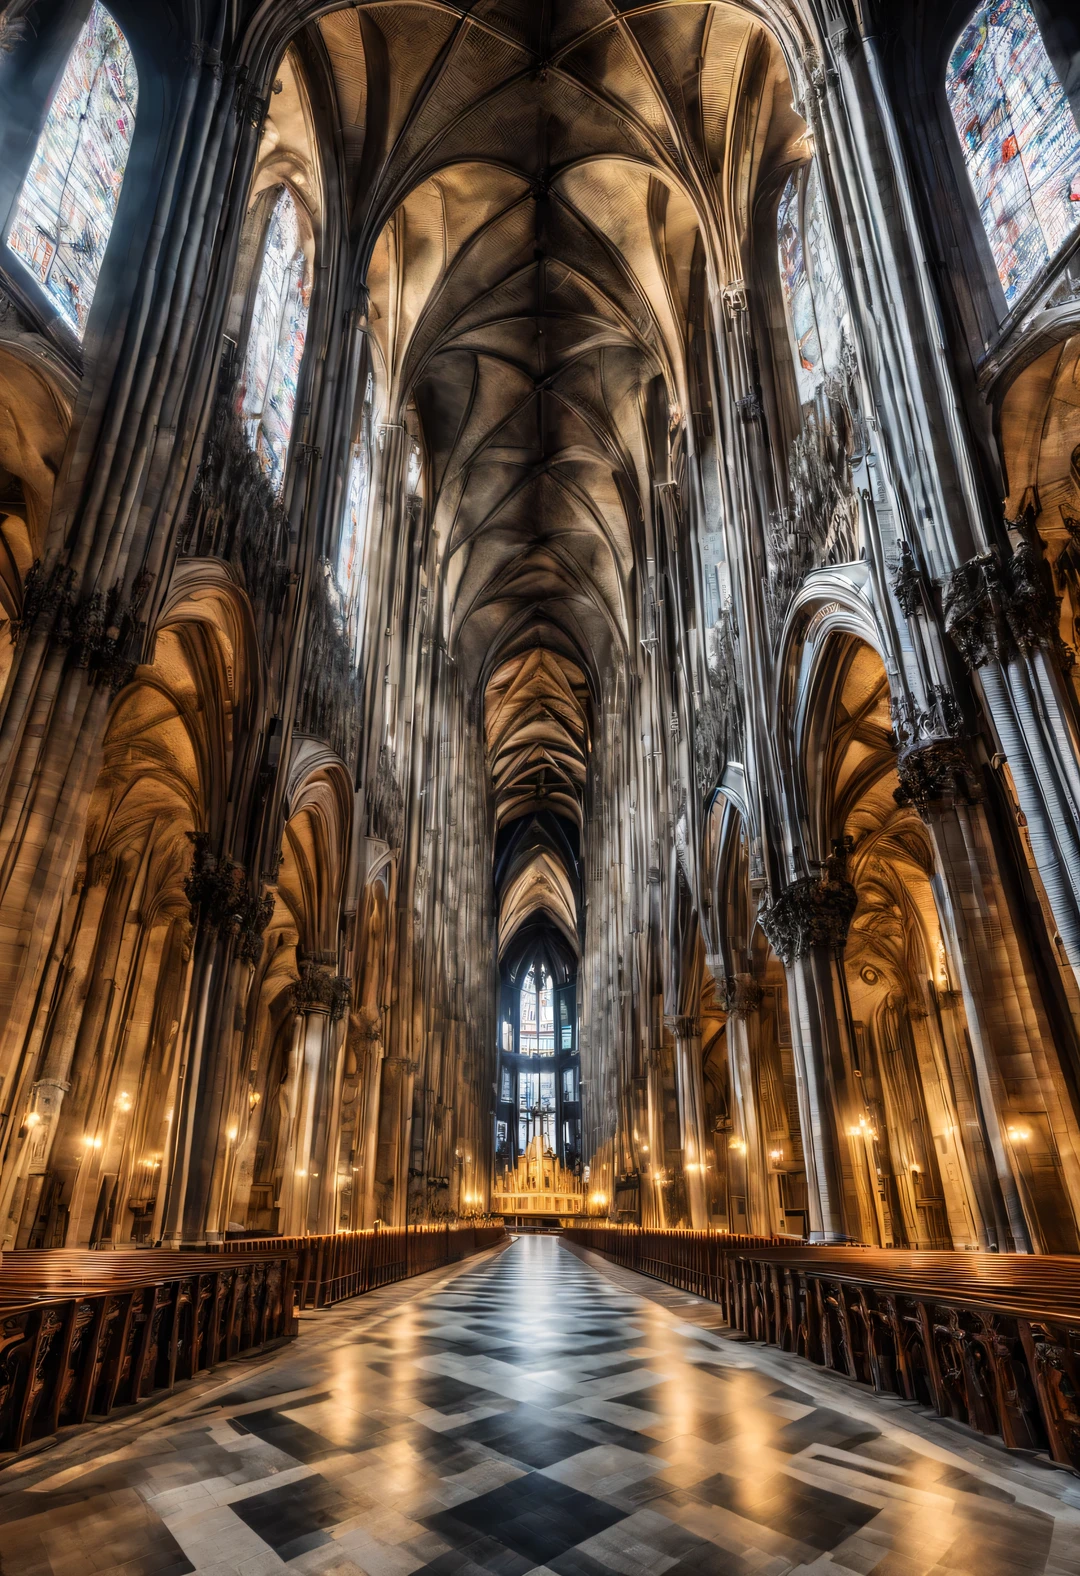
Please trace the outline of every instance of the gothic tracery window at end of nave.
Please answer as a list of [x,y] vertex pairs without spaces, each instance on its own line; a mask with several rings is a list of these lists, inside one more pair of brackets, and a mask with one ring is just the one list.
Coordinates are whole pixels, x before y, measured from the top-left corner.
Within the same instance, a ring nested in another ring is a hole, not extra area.
[[1028,0],[1004,0],[980,7],[962,33],[949,60],[946,79],[947,96],[997,271],[1010,308],[1080,224],[1080,130],[1053,66]]
[[275,492],[282,490],[295,412],[299,376],[305,344],[309,306],[308,267],[300,236],[299,216],[292,193],[284,186],[278,196],[268,226],[248,339],[242,394],[242,412],[248,438]]
[[553,1054],[555,1049],[554,1026],[553,980],[543,973],[539,975],[531,968],[522,986],[519,1005],[519,1051],[523,1054]]
[[96,1],[79,35],[49,110],[18,200],[8,245],[49,297],[64,322],[82,339],[118,204],[134,131],[139,83],[130,47],[109,12]]

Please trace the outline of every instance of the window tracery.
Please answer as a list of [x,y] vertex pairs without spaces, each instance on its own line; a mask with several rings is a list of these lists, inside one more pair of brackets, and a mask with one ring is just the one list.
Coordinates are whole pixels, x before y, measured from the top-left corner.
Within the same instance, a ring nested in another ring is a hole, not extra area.
[[967,168],[1007,303],[1011,306],[1059,250],[1080,223],[1080,129],[1051,62],[1028,0],[1004,0],[978,8],[959,38],[946,67],[946,92]]
[[781,280],[793,350],[800,404],[809,405],[827,377],[839,374],[844,360],[846,301],[839,268],[827,226],[816,165],[811,163],[794,172],[785,186],[778,209],[777,232]]
[[8,239],[9,247],[51,299],[64,322],[82,339],[116,212],[134,131],[138,96],[138,78],[131,50],[111,14],[96,0],[76,42],[49,110],[20,194]]
[[524,1055],[551,1054],[555,1051],[554,1024],[553,982],[550,976],[530,969],[522,986],[519,1007],[519,1050]]
[[338,561],[337,578],[344,594],[347,622],[352,632],[354,645],[359,636],[366,590],[364,563],[369,511],[372,462],[372,414],[374,395],[373,378],[368,374],[359,434],[353,446],[348,477],[345,513]]
[[306,259],[300,236],[299,214],[290,189],[283,186],[270,217],[249,331],[243,389],[243,416],[249,441],[276,493],[282,489],[294,419],[298,384],[305,343],[309,306]]

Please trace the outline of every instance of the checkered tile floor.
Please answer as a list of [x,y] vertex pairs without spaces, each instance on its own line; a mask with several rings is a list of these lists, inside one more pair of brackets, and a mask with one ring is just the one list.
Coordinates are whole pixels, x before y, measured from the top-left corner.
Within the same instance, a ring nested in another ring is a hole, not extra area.
[[800,1364],[717,1334],[718,1310],[575,1254],[555,1238],[524,1238],[501,1252],[305,1319],[300,1341],[258,1364],[238,1365],[147,1417],[109,1425],[0,1474],[0,1572],[5,1576],[267,1576],[284,1569],[337,1576],[526,1576],[666,1576],[871,1572],[876,1576],[1076,1576],[1080,1571],[1080,1483],[1042,1464],[1008,1457]]

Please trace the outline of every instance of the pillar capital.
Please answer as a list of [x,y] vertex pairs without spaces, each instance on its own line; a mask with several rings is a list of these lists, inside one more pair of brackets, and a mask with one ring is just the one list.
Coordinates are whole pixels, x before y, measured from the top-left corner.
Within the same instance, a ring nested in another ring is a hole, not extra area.
[[922,813],[934,808],[938,809],[979,802],[979,788],[964,741],[954,738],[944,738],[912,745],[901,753],[897,761],[899,785],[893,794],[898,805],[912,805]]
[[1050,567],[1043,555],[1044,545],[1035,528],[1033,513],[1016,523],[1023,536],[1011,556],[1006,557],[996,548],[959,566],[947,579],[943,591],[945,628],[970,668],[980,668],[991,662],[1007,663],[1040,647],[1062,655],[1065,650],[1059,634],[1059,604]]
[[743,1018],[751,1015],[760,1009],[763,998],[763,987],[747,972],[725,976],[721,991],[721,1003],[731,1018]]
[[856,889],[847,877],[847,847],[845,842],[837,841],[819,876],[803,877],[782,888],[773,900],[759,911],[759,921],[771,946],[785,964],[792,964],[819,946],[839,950],[844,946],[857,903]]
[[701,1035],[701,1020],[687,1013],[678,1015],[665,1015],[664,1024],[677,1040],[692,1039]]
[[299,977],[293,986],[293,998],[297,1012],[302,1014],[315,1013],[327,1014],[336,1021],[343,1016],[347,1008],[351,991],[351,981],[346,977],[338,975],[328,966],[311,961],[299,963]]

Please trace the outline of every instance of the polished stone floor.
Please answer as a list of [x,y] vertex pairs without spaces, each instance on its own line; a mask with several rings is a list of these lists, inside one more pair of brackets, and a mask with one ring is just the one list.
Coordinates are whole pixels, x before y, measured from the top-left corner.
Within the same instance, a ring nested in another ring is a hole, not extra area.
[[612,1576],[873,1572],[875,1576],[1076,1576],[1080,1571],[1080,1481],[1038,1459],[1017,1457],[900,1403],[885,1401],[799,1361],[723,1336],[716,1308],[572,1251],[555,1238],[524,1238],[480,1258],[304,1319],[299,1341],[268,1357],[229,1367],[155,1409],[79,1435],[0,1474],[0,1572],[7,1576],[263,1576],[282,1570],[338,1576],[478,1576]]

